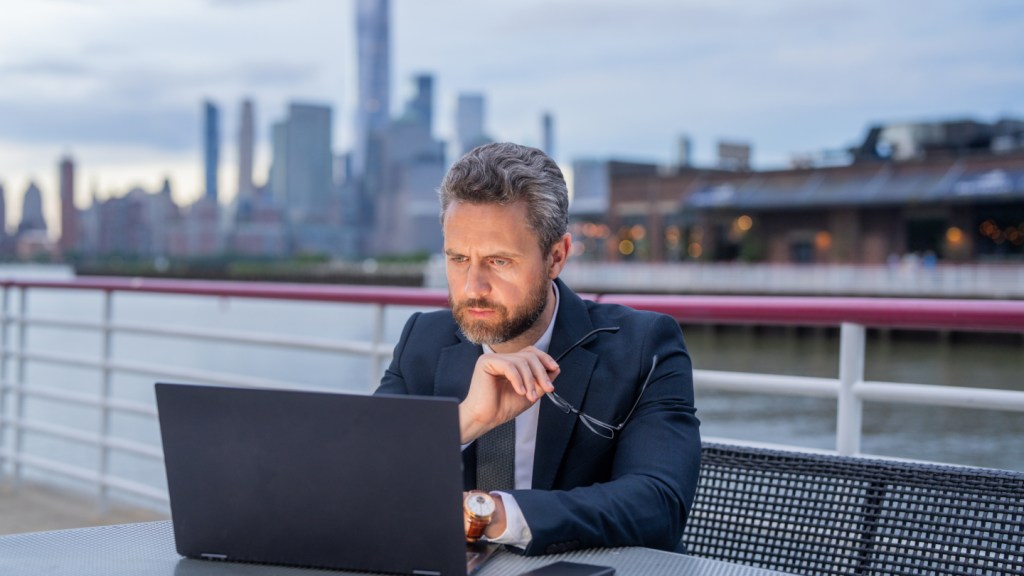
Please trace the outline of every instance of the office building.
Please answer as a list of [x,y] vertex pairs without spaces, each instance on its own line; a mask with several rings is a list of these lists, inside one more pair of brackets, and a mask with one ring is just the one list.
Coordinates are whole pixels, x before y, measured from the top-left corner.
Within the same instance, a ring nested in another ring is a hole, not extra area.
[[379,152],[380,138],[388,126],[390,118],[390,61],[389,0],[356,0],[358,96],[355,124],[356,138],[354,153],[355,159],[355,169],[358,175],[362,176],[375,167],[376,156]]
[[542,149],[548,156],[554,158],[554,119],[552,114],[546,111],[542,116]]
[[431,133],[433,94],[433,76],[421,73],[413,79],[416,91],[408,103],[402,116],[391,124],[387,139],[388,143],[384,187],[377,199],[376,209],[374,253],[379,255],[440,252],[441,240],[436,190],[446,170],[445,155],[445,143],[434,139]]
[[59,179],[61,210],[61,235],[59,243],[60,250],[65,253],[76,248],[78,237],[78,212],[74,204],[74,162],[70,157],[66,157],[61,160],[59,167]]
[[35,183],[31,182],[28,187],[23,198],[22,218],[18,227],[18,231],[19,235],[31,231],[41,231],[46,232],[47,226],[42,208],[42,198],[41,191]]
[[238,139],[238,175],[237,202],[251,202],[254,190],[253,177],[253,167],[255,132],[253,104],[251,100],[247,99],[242,102],[242,111]]
[[466,93],[458,95],[456,114],[456,136],[458,140],[458,152],[459,156],[480,145],[485,144],[491,141],[486,135],[484,127],[485,113],[485,102],[483,94],[472,94]]
[[204,108],[202,134],[203,141],[205,197],[217,202],[218,198],[218,174],[220,150],[219,129],[219,111],[216,105],[210,101],[204,101]]

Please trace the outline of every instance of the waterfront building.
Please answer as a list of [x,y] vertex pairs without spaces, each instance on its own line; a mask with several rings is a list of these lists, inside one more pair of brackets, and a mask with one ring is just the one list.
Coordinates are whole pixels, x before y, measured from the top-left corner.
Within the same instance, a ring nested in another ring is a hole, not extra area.
[[473,93],[458,94],[456,113],[456,133],[459,157],[477,146],[491,142],[485,131],[485,99],[483,94]]
[[649,261],[690,260],[794,263],[883,264],[915,253],[921,262],[1024,259],[1024,147],[1020,122],[1004,120],[987,126],[976,122],[941,122],[927,130],[920,125],[872,126],[864,143],[852,150],[853,162],[843,165],[801,165],[792,169],[751,171],[680,168],[669,174],[612,176],[608,225],[614,230],[644,235],[651,248],[641,259]]
[[218,176],[220,149],[219,128],[219,109],[212,101],[206,100],[204,106],[202,133],[204,168],[205,196],[217,203],[218,197]]
[[210,197],[202,196],[184,210],[182,215],[174,224],[169,227],[167,242],[167,252],[169,256],[190,258],[220,255],[224,250],[223,237],[220,232],[218,218],[219,214],[216,203]]
[[94,196],[93,203],[82,215],[82,252],[92,256],[115,255],[132,258],[149,258],[169,255],[171,251],[171,237],[180,225],[180,211],[173,201],[169,181],[165,180],[160,190],[154,193],[137,186],[120,197],[111,197],[101,201]]
[[78,237],[78,212],[74,203],[74,163],[72,158],[68,156],[62,159],[59,166],[59,179],[61,210],[61,236],[58,246],[63,254],[76,249]]
[[589,260],[619,260],[624,256],[628,259],[634,256],[638,239],[618,238],[619,234],[611,229],[608,224],[612,211],[628,220],[636,211],[638,207],[629,205],[611,206],[612,178],[630,175],[652,177],[657,174],[658,166],[654,164],[609,160],[584,159],[574,161],[572,165],[572,199],[569,209],[570,230],[574,240],[574,256]]

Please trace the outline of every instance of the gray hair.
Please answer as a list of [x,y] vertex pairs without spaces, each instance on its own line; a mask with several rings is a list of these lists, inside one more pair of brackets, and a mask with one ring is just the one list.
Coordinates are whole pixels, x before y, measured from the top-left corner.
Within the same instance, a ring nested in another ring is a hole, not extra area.
[[541,150],[512,143],[490,143],[473,149],[453,164],[443,179],[439,192],[441,204],[441,222],[443,227],[447,208],[454,202],[509,205],[521,200],[527,201],[528,225],[538,236],[541,249],[544,254],[566,233],[568,221],[568,192],[562,172],[554,161]]

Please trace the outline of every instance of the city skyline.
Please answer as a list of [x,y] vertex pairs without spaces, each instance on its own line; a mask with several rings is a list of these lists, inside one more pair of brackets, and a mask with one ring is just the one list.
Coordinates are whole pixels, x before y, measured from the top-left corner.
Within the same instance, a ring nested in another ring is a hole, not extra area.
[[[637,2],[625,7],[609,2],[523,2],[482,7],[465,1],[426,4],[397,0],[391,2],[391,113],[413,92],[415,73],[431,72],[437,82],[435,136],[454,145],[456,94],[475,91],[487,97],[486,131],[495,138],[541,146],[541,114],[553,113],[558,160],[565,166],[577,158],[625,158],[670,163],[679,134],[690,135],[697,164],[711,164],[719,138],[753,143],[755,167],[783,165],[792,154],[853,145],[870,123],[969,116],[983,121],[1024,114],[1024,78],[1017,65],[1024,57],[1016,32],[1024,21],[1024,8],[1013,2],[956,3],[936,2],[820,4],[801,0],[765,5],[749,2]],[[234,196],[238,153],[235,141],[243,98],[252,98],[256,113],[255,179],[262,184],[269,162],[269,126],[285,115],[289,101],[324,104],[334,108],[335,153],[352,149],[356,87],[354,8],[350,1],[331,6],[233,0],[121,6],[99,0],[79,3],[48,1],[8,7],[0,36],[0,181],[8,199],[8,228],[20,218],[21,199],[31,178],[42,190],[51,235],[58,229],[58,164],[65,154],[76,159],[76,204],[85,206],[95,187],[102,197],[140,185],[154,191],[169,175],[178,201],[191,201],[202,193],[201,101],[209,99],[221,106],[221,201]]]

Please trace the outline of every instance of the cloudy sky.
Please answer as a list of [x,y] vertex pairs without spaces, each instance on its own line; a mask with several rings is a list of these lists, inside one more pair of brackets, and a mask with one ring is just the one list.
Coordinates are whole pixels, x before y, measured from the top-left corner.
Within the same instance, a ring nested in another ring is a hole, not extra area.
[[[1024,4],[1016,0],[772,0],[392,0],[392,110],[399,110],[411,92],[410,77],[419,71],[436,74],[436,135],[451,140],[456,94],[472,90],[487,95],[487,128],[495,138],[539,145],[541,113],[551,111],[556,119],[556,158],[565,165],[577,158],[615,157],[669,162],[680,133],[692,137],[697,164],[712,163],[718,139],[751,141],[757,167],[784,166],[793,154],[846,147],[861,139],[869,123],[967,117],[989,122],[1004,116],[1024,117]],[[207,97],[221,105],[223,142],[221,187],[228,196],[236,189],[234,140],[243,97],[251,97],[256,104],[258,151],[257,181],[263,181],[269,160],[267,137],[270,123],[282,117],[288,101],[321,102],[334,107],[336,152],[350,147],[355,87],[353,4],[351,0],[0,0],[0,184],[6,189],[9,225],[15,224],[30,179],[42,188],[52,229],[56,227],[57,161],[70,153],[78,163],[77,204],[86,207],[94,189],[102,197],[121,194],[134,184],[154,188],[168,176],[180,202],[200,194],[200,104]]]

